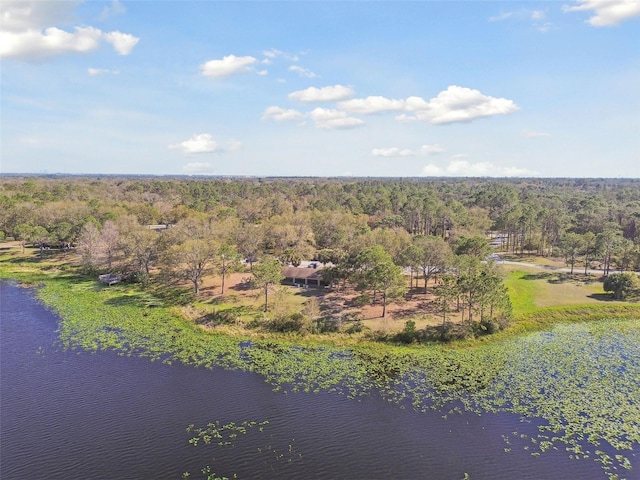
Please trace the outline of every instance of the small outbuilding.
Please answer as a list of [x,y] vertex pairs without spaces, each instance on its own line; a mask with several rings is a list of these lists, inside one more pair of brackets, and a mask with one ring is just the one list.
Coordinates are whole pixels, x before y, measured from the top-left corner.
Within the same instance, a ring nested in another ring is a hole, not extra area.
[[101,283],[106,284],[110,286],[121,282],[122,280],[122,275],[109,273],[110,274],[107,274],[99,275],[99,280]]

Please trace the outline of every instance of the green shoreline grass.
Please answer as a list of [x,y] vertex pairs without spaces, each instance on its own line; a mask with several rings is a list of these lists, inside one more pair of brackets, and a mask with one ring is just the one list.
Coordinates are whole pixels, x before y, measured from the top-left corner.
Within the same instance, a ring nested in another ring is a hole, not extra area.
[[[11,278],[35,287],[39,298],[60,315],[59,342],[66,349],[88,352],[111,350],[121,355],[135,355],[169,363],[178,362],[193,366],[218,367],[257,372],[277,390],[338,392],[353,397],[377,392],[398,405],[410,405],[418,411],[440,409],[445,415],[464,410],[480,414],[488,412],[507,412],[545,420],[539,435],[531,439],[533,452],[539,454],[550,448],[564,448],[574,458],[590,458],[603,463],[604,473],[613,479],[631,465],[622,453],[640,445],[640,404],[632,400],[640,396],[640,306],[617,303],[548,307],[521,314],[509,329],[474,341],[403,346],[350,339],[345,336],[303,337],[292,335],[271,335],[254,338],[242,335],[234,336],[201,329],[183,317],[177,309],[149,302],[148,294],[134,285],[102,286],[93,279],[77,276],[73,268],[45,262],[0,261],[0,278]],[[598,446],[604,441],[621,454],[613,458]],[[611,354],[611,348],[623,345],[623,354]],[[624,375],[618,370],[621,364],[625,365]]]

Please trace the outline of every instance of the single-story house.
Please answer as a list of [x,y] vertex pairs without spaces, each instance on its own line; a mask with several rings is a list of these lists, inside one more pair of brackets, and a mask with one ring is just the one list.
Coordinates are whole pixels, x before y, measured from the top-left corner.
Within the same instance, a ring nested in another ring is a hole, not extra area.
[[282,282],[283,283],[296,286],[311,286],[320,288],[327,285],[327,282],[323,281],[322,276],[322,269],[315,268],[295,267],[284,267],[281,272],[285,277]]

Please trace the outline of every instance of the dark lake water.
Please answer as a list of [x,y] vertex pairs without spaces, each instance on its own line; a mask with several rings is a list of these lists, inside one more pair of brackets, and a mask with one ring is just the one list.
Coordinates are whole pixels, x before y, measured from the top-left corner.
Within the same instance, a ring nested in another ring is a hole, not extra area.
[[[536,423],[522,424],[517,416],[504,414],[455,414],[443,419],[443,412],[420,413],[404,409],[375,395],[353,400],[337,394],[276,393],[258,374],[155,363],[145,359],[120,356],[114,352],[80,353],[64,351],[57,342],[58,317],[35,300],[31,291],[0,282],[1,353],[0,361],[0,476],[3,480],[72,479],[179,479],[188,471],[191,479],[206,478],[200,470],[208,466],[219,475],[250,479],[463,479],[467,473],[470,479],[593,479],[607,478],[594,460],[571,460],[565,451],[550,451],[536,458],[524,449],[527,443],[511,443],[508,453],[502,435],[536,430]],[[256,427],[234,440],[232,446],[191,445],[187,425],[202,426],[212,422],[270,421],[260,433]]]

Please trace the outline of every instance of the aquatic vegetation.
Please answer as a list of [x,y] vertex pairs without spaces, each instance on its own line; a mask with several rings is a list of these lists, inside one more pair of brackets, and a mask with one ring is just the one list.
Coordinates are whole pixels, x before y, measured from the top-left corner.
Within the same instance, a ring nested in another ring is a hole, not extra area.
[[[623,479],[631,464],[628,456],[640,443],[640,319],[614,319],[564,325],[519,337],[509,337],[468,348],[447,348],[441,345],[393,346],[370,343],[341,348],[311,343],[297,344],[283,340],[238,338],[204,331],[181,316],[178,311],[154,302],[125,285],[102,287],[89,280],[80,282],[60,278],[44,282],[38,293],[41,299],[60,314],[59,341],[64,348],[81,351],[113,350],[123,355],[136,355],[168,363],[179,362],[189,365],[238,369],[259,373],[278,391],[336,392],[350,397],[378,394],[402,407],[423,411],[437,409],[445,416],[461,411],[514,413],[539,424],[539,433],[526,438],[528,451],[537,456],[554,449],[564,450],[573,458],[600,461],[604,474]],[[250,427],[242,424],[223,429],[215,424],[196,431],[193,442],[200,445],[229,446]],[[517,448],[506,438],[505,451]]]
[[254,421],[244,421],[239,424],[232,422],[222,425],[217,421],[208,423],[205,427],[196,427],[193,423],[186,428],[186,432],[192,432],[196,435],[190,439],[189,443],[197,447],[201,439],[205,445],[211,444],[213,440],[220,446],[225,446],[234,444],[231,440],[235,440],[239,434],[246,435],[249,430],[257,427],[261,433],[264,431],[264,427],[269,424],[269,420],[260,422]]
[[[244,421],[240,423],[230,422],[223,425],[218,421],[212,422],[203,427],[196,427],[193,423],[187,427],[185,431],[196,435],[189,439],[189,443],[195,447],[201,446],[220,447],[234,447],[239,436],[245,436],[251,431],[261,434],[265,432],[265,428],[270,422],[266,420],[261,422],[255,421]],[[273,438],[269,437],[255,450],[253,455],[269,462],[283,462],[290,463],[294,460],[302,457],[302,454],[297,452],[293,439],[285,446],[276,445]],[[230,477],[218,477],[209,465],[200,470],[206,476],[207,480],[220,480],[227,479]],[[182,478],[190,478],[191,472],[185,472]],[[230,478],[239,478],[236,473]]]

